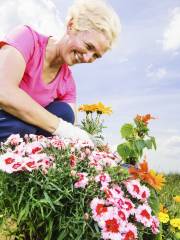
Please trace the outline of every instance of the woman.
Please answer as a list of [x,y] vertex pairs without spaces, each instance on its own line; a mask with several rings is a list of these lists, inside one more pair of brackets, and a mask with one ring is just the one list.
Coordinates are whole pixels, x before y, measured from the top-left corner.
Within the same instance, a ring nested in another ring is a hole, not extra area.
[[3,141],[12,134],[19,133],[22,137],[26,134],[41,134],[47,136],[57,135],[61,137],[70,137],[85,140],[89,140],[89,135],[84,131],[73,125],[75,120],[76,110],[76,87],[69,66],[82,63],[90,63],[103,56],[106,51],[110,49],[117,38],[120,30],[120,25],[118,17],[112,8],[107,5],[103,0],[76,0],[69,11],[67,19],[66,31],[62,38],[58,40],[50,36],[45,36],[35,31],[30,26],[22,26],[17,28],[6,36],[4,40],[0,42],[0,137],[0,141]]

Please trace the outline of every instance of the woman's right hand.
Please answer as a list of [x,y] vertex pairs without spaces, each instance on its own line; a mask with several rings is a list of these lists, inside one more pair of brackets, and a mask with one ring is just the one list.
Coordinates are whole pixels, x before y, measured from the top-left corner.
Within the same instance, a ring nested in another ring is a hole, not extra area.
[[88,142],[92,143],[92,141],[89,134],[85,131],[79,128],[68,122],[63,120],[64,119],[59,118],[59,124],[57,128],[52,134],[61,137],[66,138],[70,138],[78,140],[88,141]]

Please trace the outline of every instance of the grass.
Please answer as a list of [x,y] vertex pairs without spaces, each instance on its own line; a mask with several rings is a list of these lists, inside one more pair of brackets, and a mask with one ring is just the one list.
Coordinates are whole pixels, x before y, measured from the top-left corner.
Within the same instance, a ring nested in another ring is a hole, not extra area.
[[176,203],[173,199],[176,195],[180,195],[180,174],[170,174],[166,176],[166,183],[162,190],[161,189],[160,196],[160,203],[162,203],[168,210],[168,212],[171,218],[176,217],[180,217],[180,203]]

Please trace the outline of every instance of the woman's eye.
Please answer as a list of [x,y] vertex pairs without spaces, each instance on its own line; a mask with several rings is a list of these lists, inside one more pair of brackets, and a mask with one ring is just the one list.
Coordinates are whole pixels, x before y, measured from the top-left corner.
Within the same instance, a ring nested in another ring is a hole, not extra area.
[[99,58],[100,57],[96,54],[93,55],[95,59]]
[[93,50],[94,49],[93,46],[92,46],[88,44],[86,44],[88,50]]

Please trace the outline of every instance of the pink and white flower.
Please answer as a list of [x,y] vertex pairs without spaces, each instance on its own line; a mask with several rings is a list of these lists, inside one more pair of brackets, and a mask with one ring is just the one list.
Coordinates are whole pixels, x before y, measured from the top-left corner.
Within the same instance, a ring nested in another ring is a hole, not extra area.
[[101,173],[95,177],[95,181],[98,182],[100,182],[103,187],[107,187],[111,181],[111,178],[108,173],[105,173],[103,172]]
[[85,173],[77,173],[78,178],[79,178],[77,182],[74,184],[75,188],[85,188],[89,181],[87,175],[89,174]]
[[160,225],[158,218],[156,216],[152,216],[152,220],[151,218],[152,224],[151,229],[153,234],[158,234],[159,232],[159,223]]
[[143,201],[147,201],[150,196],[150,190],[145,186],[141,186],[141,200]]
[[140,180],[129,180],[124,183],[126,187],[128,192],[130,193],[133,198],[136,198],[143,201],[147,201],[147,199],[148,199],[150,195],[150,191],[149,190],[146,186],[142,186],[139,181]]
[[92,216],[95,221],[100,221],[100,220],[105,213],[107,213],[108,209],[108,207],[106,205],[106,201],[103,199],[95,198],[91,201],[90,206],[92,210],[93,215]]
[[99,225],[102,229],[102,231],[101,231],[103,239],[110,239],[115,240],[124,239],[122,238],[122,234],[125,230],[125,228],[126,222],[121,220],[118,215],[118,213],[117,208],[113,207],[108,207],[108,211],[104,214],[103,219],[99,222],[98,223]]
[[22,142],[23,142],[23,138],[21,138],[19,134],[13,134],[11,135],[10,135],[4,143],[5,145],[9,145],[10,144],[12,146],[16,146]]
[[66,148],[64,141],[61,140],[63,139],[58,138],[60,137],[55,136],[51,139],[50,140],[50,144],[54,147],[60,150],[62,150]]
[[138,207],[135,212],[135,217],[137,221],[142,223],[145,227],[151,227],[152,223],[151,217],[152,219],[151,213],[151,209],[149,205],[148,204],[144,204],[139,206]]
[[138,235],[137,234],[137,230],[136,226],[131,223],[127,223],[125,228],[125,232],[123,234],[123,240],[133,240],[137,239]]

